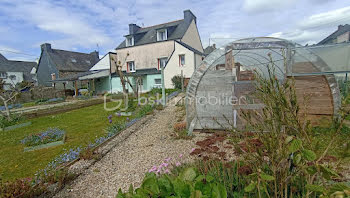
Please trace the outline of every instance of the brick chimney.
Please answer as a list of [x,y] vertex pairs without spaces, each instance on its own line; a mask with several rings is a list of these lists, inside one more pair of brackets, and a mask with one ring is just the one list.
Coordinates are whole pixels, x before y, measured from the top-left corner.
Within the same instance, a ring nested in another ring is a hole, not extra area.
[[41,51],[44,52],[42,51],[52,52],[51,44],[47,43],[45,43],[41,45]]
[[192,20],[194,20],[196,24],[196,16],[189,10],[185,10],[184,13],[184,18],[185,22],[190,23],[191,23]]
[[136,33],[140,28],[138,25],[134,24],[129,24],[129,34],[131,35]]

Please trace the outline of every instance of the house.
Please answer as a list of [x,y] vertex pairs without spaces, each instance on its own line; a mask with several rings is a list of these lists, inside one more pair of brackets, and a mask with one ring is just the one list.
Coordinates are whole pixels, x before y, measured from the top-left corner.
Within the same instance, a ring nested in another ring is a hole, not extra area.
[[[173,76],[182,74],[185,78],[189,79],[197,66],[201,63],[204,56],[204,52],[197,26],[197,20],[195,15],[189,10],[185,10],[183,19],[147,27],[141,27],[135,24],[129,24],[129,31],[124,40],[116,49],[117,60],[122,62],[122,71],[129,75],[135,84],[135,77],[141,77],[139,91],[146,92],[155,87],[161,87],[161,67],[164,67],[164,82],[166,88],[174,88],[171,80]],[[119,77],[115,74],[116,68],[111,67],[111,92],[118,92],[122,91]]]
[[349,42],[350,40],[350,25],[348,24],[344,24],[346,25],[339,25],[337,30],[327,37],[318,43],[317,45],[321,45],[330,44],[338,43]]
[[210,45],[204,49],[204,54],[207,56],[208,55],[216,49],[216,44],[213,44],[211,47]]
[[[53,82],[57,80],[63,81],[63,87],[70,89],[76,89],[75,81],[71,80],[74,76],[78,76],[83,74],[89,71],[92,66],[96,64],[99,60],[99,53],[95,51],[90,53],[82,53],[56,49],[52,49],[50,43],[45,43],[41,45],[41,54],[38,65],[36,73],[38,82],[39,85],[48,86],[53,86]],[[62,88],[62,86],[58,86],[58,88]],[[56,85],[62,85],[61,83]]]
[[[101,58],[89,71],[87,74],[78,78],[81,81],[89,81],[89,91],[91,91],[95,93],[96,94],[103,94],[108,92],[108,93],[112,92],[112,81],[110,69],[114,66],[114,64],[113,60],[116,60],[116,53],[110,52],[109,52]],[[115,86],[118,86],[120,82],[114,82]]]
[[24,82],[22,81],[30,82],[34,83],[35,79],[33,74],[31,74],[32,69],[36,67],[38,63],[34,62],[20,61],[10,60],[6,59],[3,55],[0,54],[0,78],[4,83],[4,87],[3,87],[5,90],[9,90],[10,88],[15,86],[19,83]]

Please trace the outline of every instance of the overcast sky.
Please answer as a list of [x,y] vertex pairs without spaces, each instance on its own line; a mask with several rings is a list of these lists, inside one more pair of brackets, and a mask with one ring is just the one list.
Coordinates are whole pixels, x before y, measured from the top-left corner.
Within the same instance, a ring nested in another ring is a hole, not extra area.
[[[40,44],[47,42],[52,44],[52,48],[86,52],[90,52],[99,48],[100,56],[115,48],[124,39],[123,35],[128,34],[128,23],[135,23],[141,26],[148,26],[175,20],[183,18],[183,10],[189,9],[196,15],[199,31],[204,47],[208,46],[209,42],[220,44],[232,39],[257,36],[273,36],[292,40],[301,44],[315,44],[336,30],[338,25],[350,23],[350,0],[227,0],[219,1],[195,0],[107,0],[0,0],[0,52],[10,59],[34,60],[40,56]],[[17,52],[12,53],[7,51]]]

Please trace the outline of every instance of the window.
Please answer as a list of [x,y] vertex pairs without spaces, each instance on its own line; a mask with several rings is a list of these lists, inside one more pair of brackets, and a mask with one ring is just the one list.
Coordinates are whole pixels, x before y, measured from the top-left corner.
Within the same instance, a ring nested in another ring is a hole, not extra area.
[[158,78],[153,80],[155,80],[155,85],[161,85],[161,80],[162,79]]
[[129,61],[131,62],[127,62],[127,71],[132,72],[136,72],[136,68],[134,62],[135,61]]
[[165,29],[161,30],[158,30],[157,33],[157,41],[163,41],[167,40],[167,30]]
[[185,55],[179,55],[179,66],[184,66],[185,64]]
[[133,46],[134,44],[134,37],[132,36],[128,37],[126,39],[126,46],[128,47],[129,46]]
[[158,70],[160,70],[160,69],[165,67],[167,63],[168,59],[169,58],[159,58],[158,61]]
[[7,78],[7,73],[5,72],[0,72],[0,78],[4,78],[3,79]]

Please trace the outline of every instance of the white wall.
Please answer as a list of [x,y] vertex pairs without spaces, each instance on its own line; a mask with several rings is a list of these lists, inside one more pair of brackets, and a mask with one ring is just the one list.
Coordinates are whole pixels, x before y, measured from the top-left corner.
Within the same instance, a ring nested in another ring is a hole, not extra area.
[[99,70],[110,69],[110,55],[109,53],[107,54],[94,65],[90,70],[90,71]]
[[[173,40],[171,41],[165,41],[148,44],[137,46],[130,47],[116,50],[118,62],[119,60],[123,64],[123,68],[124,72],[127,69],[126,62],[130,61],[134,61],[136,67],[136,71],[138,69],[153,68],[158,68],[158,58],[167,57],[169,58],[174,48],[174,42]],[[127,57],[126,61],[124,61],[126,56]],[[129,56],[127,56],[127,53],[129,53]],[[113,67],[111,71],[114,71]]]
[[[181,75],[181,71],[183,71],[183,74],[185,78],[190,78],[192,75],[195,69],[195,64],[197,65],[201,63],[201,59],[195,61],[196,56],[194,52],[177,43],[175,43],[175,50],[166,67],[164,71],[164,77],[165,87],[168,88],[172,88],[174,87],[172,83],[171,78],[176,75]],[[185,56],[185,65],[183,66],[179,66],[179,55],[181,55],[184,54]]]
[[195,23],[193,19],[190,25],[185,34],[181,40],[183,42],[196,49],[201,52],[204,52],[203,47],[201,42],[200,37],[196,23]]
[[[23,81],[23,72],[6,72],[7,74],[7,78],[3,80],[5,84],[10,84],[13,86],[14,86],[18,83]],[[10,89],[11,87],[12,86],[7,86],[5,85],[4,88],[6,90]],[[13,80],[12,79],[11,81],[10,76],[14,76],[17,78]]]

